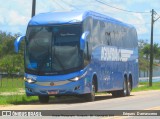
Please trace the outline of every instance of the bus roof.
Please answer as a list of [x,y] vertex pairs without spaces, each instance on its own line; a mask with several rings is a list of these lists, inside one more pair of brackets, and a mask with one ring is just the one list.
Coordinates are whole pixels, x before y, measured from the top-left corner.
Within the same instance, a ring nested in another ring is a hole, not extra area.
[[95,19],[101,20],[106,22],[110,22],[121,25],[128,27],[134,27],[130,25],[122,22],[120,21],[105,15],[91,11],[71,11],[69,12],[55,12],[41,13],[35,16],[30,20],[29,25],[44,25],[61,24],[69,24],[81,22],[87,17],[91,17]]

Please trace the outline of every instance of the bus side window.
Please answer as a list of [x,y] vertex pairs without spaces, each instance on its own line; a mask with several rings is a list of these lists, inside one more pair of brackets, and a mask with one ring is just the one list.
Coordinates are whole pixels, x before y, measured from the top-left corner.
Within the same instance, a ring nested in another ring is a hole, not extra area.
[[107,45],[112,45],[111,42],[111,32],[105,32],[106,42]]
[[90,59],[89,50],[89,45],[87,40],[85,43],[84,56],[84,66],[87,66],[89,63]]

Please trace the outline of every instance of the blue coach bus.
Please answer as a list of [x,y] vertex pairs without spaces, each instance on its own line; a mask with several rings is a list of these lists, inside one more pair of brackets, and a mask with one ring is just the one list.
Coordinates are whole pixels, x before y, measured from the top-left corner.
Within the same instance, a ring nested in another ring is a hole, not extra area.
[[136,31],[134,27],[107,16],[91,11],[86,11],[82,12],[65,12],[43,13],[37,15],[32,18],[28,24],[28,26],[25,37],[24,35],[16,39],[15,44],[14,43],[16,52],[18,52],[20,42],[25,38],[25,49],[24,53],[25,69],[25,77],[24,75],[26,95],[29,96],[38,96],[41,103],[47,103],[49,100],[49,96],[53,96],[72,95],[83,97],[87,101],[94,101],[95,97],[95,92],[104,92],[112,93],[112,96],[126,96],[130,95],[131,90],[138,85],[138,46],[137,35]]

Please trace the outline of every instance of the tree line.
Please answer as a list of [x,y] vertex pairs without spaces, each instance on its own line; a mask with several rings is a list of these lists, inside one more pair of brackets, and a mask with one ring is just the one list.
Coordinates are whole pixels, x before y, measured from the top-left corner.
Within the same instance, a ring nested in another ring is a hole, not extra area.
[[[139,45],[138,43],[139,49],[139,69],[144,72],[147,72],[147,76],[148,75],[150,60],[150,44],[143,40],[139,40]],[[153,62],[153,69],[155,66],[159,66],[160,62],[160,47],[158,43],[154,43],[153,48],[153,57],[154,61]]]
[[[21,35],[19,34],[13,34],[1,31],[0,32],[0,73],[7,73],[9,75],[18,73],[18,72],[22,74],[24,73],[24,42],[23,40],[20,46],[20,50],[18,54],[17,55],[14,51],[14,42],[17,37]],[[138,47],[139,45],[139,69],[142,71],[147,71],[149,70],[149,66],[150,50],[150,44],[143,40],[139,40]],[[154,45],[154,61],[158,61],[159,62],[154,62],[154,65],[157,65],[160,61],[160,47],[156,42]]]
[[20,51],[17,55],[14,51],[14,40],[21,34],[16,34],[12,35],[11,33],[7,33],[7,32],[0,31],[0,73],[3,74],[1,73],[9,75],[20,73],[22,73],[20,74],[24,73],[24,65],[23,54],[24,48],[24,44],[23,42],[20,48]]

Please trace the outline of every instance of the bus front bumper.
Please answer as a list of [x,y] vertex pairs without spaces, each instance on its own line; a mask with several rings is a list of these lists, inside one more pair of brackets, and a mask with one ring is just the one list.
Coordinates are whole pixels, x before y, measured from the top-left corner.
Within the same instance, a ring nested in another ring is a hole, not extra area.
[[83,80],[81,80],[73,82],[68,82],[67,84],[55,86],[51,84],[52,82],[49,84],[53,86],[45,85],[45,81],[43,86],[43,82],[41,83],[31,83],[25,82],[26,94],[27,96],[31,96],[46,95],[52,96],[53,95],[79,95],[87,93],[90,93],[91,87],[90,89],[90,85],[89,83],[85,83],[85,81]]

